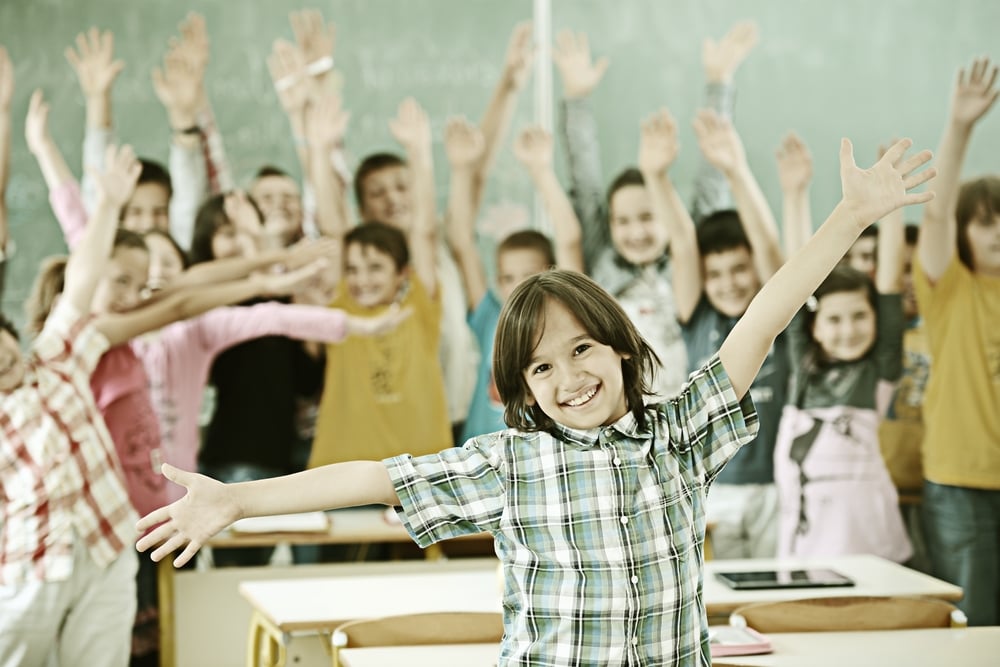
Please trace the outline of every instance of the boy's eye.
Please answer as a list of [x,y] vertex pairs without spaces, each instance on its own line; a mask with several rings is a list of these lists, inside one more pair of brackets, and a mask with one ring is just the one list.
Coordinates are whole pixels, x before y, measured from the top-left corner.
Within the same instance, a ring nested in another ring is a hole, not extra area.
[[585,343],[577,346],[574,350],[574,355],[579,355],[591,348],[590,344]]
[[550,364],[540,364],[531,369],[531,373],[535,375],[543,373],[550,369]]

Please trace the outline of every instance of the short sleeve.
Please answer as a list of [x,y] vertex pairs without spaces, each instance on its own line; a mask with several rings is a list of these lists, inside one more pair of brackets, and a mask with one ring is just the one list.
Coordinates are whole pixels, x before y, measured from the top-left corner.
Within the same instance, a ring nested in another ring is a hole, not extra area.
[[505,474],[497,452],[502,435],[493,434],[468,441],[465,445],[422,457],[403,455],[383,460],[401,503],[397,512],[414,541],[423,548],[442,540],[464,535],[485,532],[494,532],[498,529],[505,502]]
[[741,446],[751,441],[757,434],[759,426],[757,414],[749,391],[742,400],[738,398],[717,353],[700,369],[693,374],[679,395],[656,406],[660,423],[665,425],[669,448],[678,455],[693,456],[710,477],[714,477],[726,462],[734,456]]
[[70,304],[68,300],[59,300],[46,321],[42,330],[32,344],[32,352],[41,363],[52,365],[61,365],[71,372],[78,371],[86,374],[88,379],[103,355],[110,348],[110,342],[95,326],[93,317],[80,315]]

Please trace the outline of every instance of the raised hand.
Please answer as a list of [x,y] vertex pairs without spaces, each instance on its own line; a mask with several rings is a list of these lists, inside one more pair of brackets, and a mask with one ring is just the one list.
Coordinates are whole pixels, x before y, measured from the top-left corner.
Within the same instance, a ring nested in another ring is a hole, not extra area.
[[444,134],[444,145],[447,157],[453,170],[473,168],[480,161],[485,149],[485,141],[479,126],[470,122],[464,117],[453,117],[448,120]]
[[348,315],[347,320],[347,330],[349,335],[365,336],[369,337],[383,335],[394,330],[413,314],[412,307],[401,308],[398,304],[394,303],[384,312],[376,316],[360,316]]
[[304,239],[284,250],[284,256],[282,262],[288,269],[294,269],[311,263],[319,259],[331,258],[338,252],[341,244],[340,240],[323,237],[319,239]]
[[305,112],[305,132],[306,138],[310,145],[321,150],[329,150],[341,143],[351,114],[343,109],[340,96],[333,91],[327,90],[312,97],[307,104]]
[[309,69],[309,73],[315,76],[321,75],[332,69],[335,40],[335,27],[333,23],[325,24],[320,10],[305,9],[298,11],[292,11],[289,16],[297,47],[302,54],[306,64]]
[[638,161],[639,169],[644,173],[660,173],[669,168],[676,158],[679,151],[679,146],[676,123],[673,117],[665,107],[649,116],[642,121],[640,129],[640,145]]
[[731,81],[735,72],[757,43],[758,39],[758,31],[756,23],[752,21],[742,21],[733,26],[719,42],[707,37],[703,43],[702,56],[706,77],[709,82],[726,83]]
[[518,89],[522,87],[529,75],[535,52],[533,40],[533,24],[529,20],[516,25],[509,40],[505,58],[505,65],[504,74],[505,78],[513,87]]
[[280,103],[286,114],[293,116],[303,111],[311,93],[310,77],[307,75],[305,55],[297,46],[279,38],[273,44],[272,51],[267,60],[268,65],[274,87]]
[[843,138],[840,151],[840,169],[844,204],[861,229],[902,206],[927,202],[935,197],[932,191],[913,193],[908,191],[934,178],[937,170],[930,168],[914,173],[916,169],[930,161],[932,154],[927,149],[909,157],[904,157],[906,151],[913,145],[910,139],[902,139],[890,147],[879,161],[869,169],[861,169],[856,166],[851,141]]
[[97,28],[92,28],[86,33],[79,33],[76,38],[76,51],[71,46],[65,49],[65,56],[76,73],[82,91],[87,98],[107,96],[116,78],[125,66],[124,61],[113,59],[113,34],[109,31],[100,32]]
[[529,172],[551,169],[553,156],[553,140],[551,134],[540,126],[535,125],[523,129],[515,139],[513,150],[516,158]]
[[700,109],[697,113],[693,126],[701,150],[706,159],[711,165],[725,174],[731,173],[746,163],[746,157],[742,142],[730,121],[711,109]]
[[270,296],[274,297],[290,295],[307,288],[329,267],[329,260],[320,258],[306,265],[284,273],[256,273],[251,278],[257,282],[260,296]]
[[610,62],[604,56],[596,61],[592,61],[587,34],[582,32],[574,34],[571,30],[563,30],[558,33],[551,57],[558,68],[563,84],[565,98],[578,98],[588,96],[602,79]]
[[173,129],[183,129],[194,124],[195,118],[204,98],[203,85],[203,70],[199,69],[197,57],[186,55],[187,43],[177,42],[164,57],[163,69],[156,67],[151,74],[155,93],[168,112]]
[[429,154],[431,145],[431,133],[429,120],[425,111],[414,98],[408,97],[400,104],[396,118],[389,121],[389,127],[393,136],[404,148],[408,154]]
[[200,75],[204,76],[210,56],[209,41],[204,16],[195,12],[190,12],[179,25],[181,36],[180,40],[171,40],[170,47],[181,46],[180,50],[183,55]]
[[960,69],[953,94],[951,105],[951,116],[953,121],[964,126],[971,126],[981,118],[992,106],[1000,95],[1000,91],[995,86],[998,74],[998,68],[989,58],[985,57],[974,61],[967,73],[966,68]]
[[43,92],[37,88],[31,96],[25,123],[25,134],[27,146],[32,153],[38,153],[50,139],[48,128],[49,105],[44,100]]
[[[801,138],[793,132],[789,132],[783,140],[776,154],[780,184],[783,191],[788,192],[798,191],[806,189],[811,181],[813,173],[813,162],[807,146]],[[883,152],[878,155],[882,157]]]
[[137,180],[141,171],[141,166],[130,145],[124,145],[120,147],[108,146],[105,153],[103,171],[93,173],[99,200],[114,208],[121,208],[133,194]]
[[9,110],[14,88],[14,70],[13,65],[5,48],[0,45],[0,112],[8,112]]
[[140,535],[152,528],[154,529],[137,541],[136,547],[141,553],[159,545],[151,554],[152,561],[158,561],[183,547],[183,551],[173,562],[174,566],[179,567],[187,563],[210,538],[241,517],[241,511],[226,484],[196,473],[189,472],[164,464],[161,469],[167,479],[186,488],[188,492],[180,500],[156,510],[140,519],[137,526]]

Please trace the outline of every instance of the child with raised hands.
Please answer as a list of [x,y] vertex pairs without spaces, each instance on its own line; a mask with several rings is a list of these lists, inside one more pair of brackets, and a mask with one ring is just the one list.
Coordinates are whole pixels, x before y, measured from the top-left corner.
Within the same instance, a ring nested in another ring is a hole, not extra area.
[[813,238],[770,279],[712,359],[694,375],[681,393],[664,402],[646,403],[655,355],[620,306],[591,280],[575,272],[553,270],[529,277],[516,288],[500,313],[493,368],[511,429],[473,439],[464,446],[421,457],[402,455],[382,461],[357,461],[327,466],[283,478],[228,486],[195,474],[165,466],[165,474],[188,489],[186,497],[141,519],[139,529],[151,531],[136,544],[156,561],[180,550],[174,565],[186,563],[211,536],[240,517],[377,503],[393,506],[418,545],[486,530],[494,535],[504,574],[505,631],[497,664],[561,664],[568,659],[581,664],[709,664],[709,634],[702,596],[702,545],[707,490],[723,465],[757,432],[757,417],[747,392],[776,338],[865,226],[894,208],[931,199],[931,193],[907,194],[934,172],[911,173],[930,159],[929,151],[904,159],[909,140],[898,143],[870,170],[855,167],[850,141],[841,145],[843,198]]
[[996,518],[1000,513],[1000,343],[1000,188],[1000,177],[988,174],[960,184],[961,169],[974,128],[1000,97],[997,65],[988,58],[982,58],[959,70],[938,154],[940,196],[925,208],[918,241],[914,278],[918,303],[926,326],[932,362],[924,405],[925,436],[923,443],[925,530],[933,574],[963,587],[964,598],[958,603],[974,626],[1000,624],[1000,541]]
[[92,395],[89,377],[111,344],[102,326],[90,316],[92,300],[108,261],[121,207],[130,195],[140,168],[129,148],[109,152],[105,170],[94,175],[98,196],[88,226],[67,262],[64,290],[43,329],[22,356],[13,324],[0,316],[0,412],[6,425],[0,441],[0,493],[5,500],[0,506],[0,586],[4,591],[4,610],[0,617],[0,665],[80,664],[116,667],[129,663],[130,633],[136,613],[135,573],[138,565],[128,544],[135,539],[134,516],[114,445]]
[[502,306],[516,286],[527,277],[554,267],[583,271],[579,224],[572,206],[557,179],[552,166],[552,139],[550,134],[538,127],[527,128],[518,135],[514,147],[515,156],[528,172],[540,195],[554,227],[556,246],[541,232],[529,229],[514,232],[500,241],[496,249],[496,290],[489,288],[477,242],[475,230],[475,165],[481,156],[484,144],[480,129],[461,117],[449,121],[445,131],[445,146],[451,169],[448,217],[448,239],[463,276],[469,311],[469,324],[477,339],[481,353],[476,384],[461,441],[504,428],[503,412],[492,373],[493,346],[497,323]]
[[[333,188],[317,189],[317,223],[336,244],[328,279],[335,293],[329,306],[342,309],[350,315],[375,316],[397,307],[412,309],[412,316],[392,331],[378,337],[349,339],[345,344],[326,346],[327,365],[309,466],[313,468],[340,461],[396,455],[412,447],[425,454],[452,444],[441,371],[437,355],[441,333],[441,285],[436,269],[436,222],[423,198],[432,195],[433,171],[430,126],[426,113],[412,97],[402,103],[390,129],[403,146],[416,184],[413,218],[406,234],[393,225],[371,222],[347,229],[339,210]],[[330,149],[340,141],[348,120],[337,95],[329,94],[313,100],[307,110],[306,132],[310,143],[311,170],[318,183],[330,183],[335,177],[328,158]]]
[[[822,282],[787,331],[792,367],[792,379],[774,450],[774,473],[780,505],[778,544],[778,557],[871,554],[904,563],[914,553],[900,514],[898,495],[880,450],[879,427],[889,408],[889,399],[901,375],[904,321],[901,291],[905,242],[901,211],[891,211],[881,220],[876,279],[842,263]],[[897,152],[891,147],[882,160],[891,159]]]
[[[582,226],[584,259],[589,275],[617,298],[655,349],[664,367],[655,383],[659,395],[666,396],[679,390],[687,376],[688,359],[676,318],[676,307],[671,297],[669,240],[665,222],[656,214],[641,169],[629,168],[617,175],[604,191],[596,123],[587,99],[602,78],[608,66],[607,59],[592,60],[587,37],[566,31],[559,33],[552,57],[563,81],[564,97],[560,119],[569,166],[570,194]],[[705,73],[708,78],[705,104],[726,116],[732,115],[733,99],[732,78],[735,71],[756,42],[756,29],[751,22],[733,28],[719,44],[706,42],[704,54]],[[726,182],[714,168],[700,169],[694,205],[699,214],[727,207],[729,199]]]

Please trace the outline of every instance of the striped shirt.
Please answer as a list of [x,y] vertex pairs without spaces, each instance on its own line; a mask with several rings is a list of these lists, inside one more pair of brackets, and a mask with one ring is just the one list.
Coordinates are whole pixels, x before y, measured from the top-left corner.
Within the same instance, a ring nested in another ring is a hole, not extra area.
[[122,474],[108,431],[95,405],[90,388],[90,375],[110,343],[86,318],[81,318],[65,300],[59,302],[26,356],[24,382],[10,393],[0,395],[0,586],[32,580],[55,581],[68,579],[72,573],[74,540],[82,540],[97,565],[106,566],[134,541],[136,515],[127,497]]
[[423,457],[400,456],[384,461],[401,502],[398,513],[415,541],[423,548],[440,540],[483,531],[491,532],[506,575],[503,597],[505,636],[501,646],[500,665],[710,665],[707,624],[702,597],[702,545],[705,528],[705,502],[709,485],[728,460],[757,433],[757,418],[749,395],[739,401],[717,356],[695,373],[678,397],[647,407],[647,427],[640,428],[631,412],[612,425],[583,432],[557,426],[554,433],[525,433],[509,430],[472,439],[462,447]]

